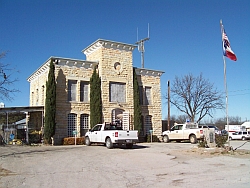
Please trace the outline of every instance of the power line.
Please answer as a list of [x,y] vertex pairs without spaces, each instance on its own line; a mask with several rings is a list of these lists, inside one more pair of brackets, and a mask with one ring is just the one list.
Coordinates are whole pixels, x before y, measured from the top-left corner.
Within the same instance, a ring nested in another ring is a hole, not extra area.
[[244,89],[240,90],[236,90],[228,91],[229,92],[236,92],[245,91],[249,91],[250,89]]
[[230,96],[234,96],[245,95],[249,95],[250,93],[242,93],[244,94],[240,94],[228,95]]

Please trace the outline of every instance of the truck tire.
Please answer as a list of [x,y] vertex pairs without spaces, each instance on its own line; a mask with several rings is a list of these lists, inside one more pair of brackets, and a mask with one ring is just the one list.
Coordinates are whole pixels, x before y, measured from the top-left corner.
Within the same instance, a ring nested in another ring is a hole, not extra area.
[[107,138],[105,144],[106,142],[106,146],[108,149],[112,149],[113,148],[113,144],[110,138]]
[[229,140],[232,140],[232,137],[229,137]]
[[247,139],[244,137],[242,137],[243,142],[245,140]]
[[169,142],[169,138],[168,135],[164,135],[163,138],[163,142],[168,143]]
[[191,144],[196,144],[197,143],[197,139],[195,135],[190,135],[189,139]]
[[85,145],[90,146],[91,144],[89,137],[85,137]]
[[128,149],[132,149],[133,147],[133,143],[128,143],[130,144],[126,144],[126,148]]

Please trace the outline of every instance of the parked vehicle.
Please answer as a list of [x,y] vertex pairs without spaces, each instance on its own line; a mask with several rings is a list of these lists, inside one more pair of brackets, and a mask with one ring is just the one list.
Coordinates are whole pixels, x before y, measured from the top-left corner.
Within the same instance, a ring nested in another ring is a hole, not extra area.
[[197,140],[203,139],[204,137],[203,133],[203,129],[198,127],[198,124],[194,123],[186,123],[184,124],[177,124],[173,126],[170,130],[165,131],[162,133],[163,141],[166,143],[171,141],[175,141],[179,142],[184,140],[188,140],[193,144],[197,143]]
[[197,127],[202,128],[209,128],[207,129],[212,128],[214,128],[215,134],[219,134],[217,135],[221,134],[221,132],[219,128],[217,126],[213,125],[200,125]]
[[229,133],[229,137],[230,136],[234,133],[236,132],[243,131],[242,126],[240,125],[225,125],[225,131],[226,129]]
[[88,147],[89,146],[93,143],[101,143],[105,144],[107,148],[112,149],[114,144],[125,144],[127,149],[128,148],[130,149],[134,146],[132,145],[138,142],[138,131],[136,130],[122,130],[122,127],[117,124],[105,123],[103,124],[99,124],[95,125],[92,129],[85,134],[85,143]]
[[231,133],[233,134],[229,136],[229,140],[243,140],[250,139],[250,131],[238,131],[240,132]]

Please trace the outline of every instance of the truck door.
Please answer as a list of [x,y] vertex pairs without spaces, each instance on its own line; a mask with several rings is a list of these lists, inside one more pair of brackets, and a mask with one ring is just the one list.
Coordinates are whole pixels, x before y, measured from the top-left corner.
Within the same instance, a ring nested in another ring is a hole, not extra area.
[[91,134],[89,135],[91,142],[98,142],[99,139],[97,138],[100,136],[100,132],[101,128],[102,125],[98,124],[99,125],[94,126],[91,131]]
[[183,134],[183,130],[182,129],[183,125],[175,125],[175,126],[171,128],[171,130],[169,134],[169,138],[172,139],[181,139]]
[[98,125],[97,130],[95,132],[95,142],[101,142],[102,132],[104,131],[101,131],[101,129],[102,125]]

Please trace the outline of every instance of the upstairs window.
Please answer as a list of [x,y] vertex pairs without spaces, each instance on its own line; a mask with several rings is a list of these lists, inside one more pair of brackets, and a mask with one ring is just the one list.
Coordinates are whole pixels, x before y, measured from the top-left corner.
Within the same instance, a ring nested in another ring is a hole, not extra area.
[[140,103],[140,105],[150,105],[152,104],[151,95],[151,87],[147,87],[143,88],[143,86],[139,86],[139,93],[140,97],[139,95],[140,99],[139,97]]
[[145,105],[151,105],[151,87],[145,87]]
[[125,83],[111,82],[110,81],[109,97],[109,101],[112,102],[119,102],[123,103],[126,102],[126,85]]
[[80,101],[83,102],[87,102],[88,100],[88,95],[89,83],[87,82],[81,81],[80,84]]
[[76,96],[77,82],[76,80],[68,80],[68,101],[76,101]]

